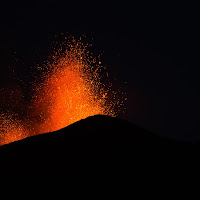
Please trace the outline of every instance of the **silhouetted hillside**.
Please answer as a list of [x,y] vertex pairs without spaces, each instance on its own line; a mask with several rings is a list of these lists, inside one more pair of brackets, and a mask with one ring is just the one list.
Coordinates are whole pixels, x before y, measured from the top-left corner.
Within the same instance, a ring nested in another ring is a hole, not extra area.
[[[183,162],[186,158],[190,159],[190,152],[194,157],[194,152],[199,152],[199,145],[195,144],[189,144],[171,140],[166,138],[162,138],[142,128],[132,124],[127,121],[107,116],[96,115],[96,116],[86,118],[67,127],[57,131],[27,138],[20,141],[14,142],[0,147],[0,151],[1,167],[8,169],[13,169],[25,171],[50,171],[52,172],[58,170],[81,170],[91,168],[99,168],[103,166],[111,167],[115,166],[121,169],[131,169],[136,168],[140,170],[145,166],[149,170],[159,166],[161,167],[173,166],[179,162]],[[190,150],[185,150],[187,146]],[[193,149],[191,152],[191,146]]]

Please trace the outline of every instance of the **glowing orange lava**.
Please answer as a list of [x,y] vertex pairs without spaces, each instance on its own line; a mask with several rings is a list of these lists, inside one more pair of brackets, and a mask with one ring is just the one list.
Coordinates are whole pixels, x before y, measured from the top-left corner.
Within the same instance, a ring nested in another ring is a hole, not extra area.
[[77,121],[93,115],[100,114],[115,116],[114,103],[114,94],[112,98],[108,98],[109,90],[109,85],[105,88],[99,75],[102,68],[102,66],[95,64],[94,59],[90,62],[90,56],[86,53],[86,49],[82,43],[73,40],[73,41],[64,52],[57,51],[51,58],[51,62],[41,67],[37,67],[40,72],[41,70],[41,76],[38,82],[33,83],[34,87],[32,94],[32,99],[30,104],[28,107],[24,120],[12,120],[9,116],[5,117],[0,116],[0,121],[2,125],[0,127],[0,145],[6,144],[30,136],[44,133],[57,130],[65,127]]
[[94,91],[93,85],[88,82],[88,74],[85,74],[84,70],[84,66],[80,62],[77,66],[75,63],[67,63],[69,60],[68,56],[63,57],[65,58],[60,59],[58,63],[53,67],[55,67],[53,72],[50,72],[50,76],[46,78],[34,98],[34,108],[38,108],[36,110],[42,118],[43,122],[39,128],[40,133],[48,132],[57,130],[67,126],[81,119],[97,114],[105,114],[105,109],[103,105],[105,99],[101,98],[99,102],[97,95]]

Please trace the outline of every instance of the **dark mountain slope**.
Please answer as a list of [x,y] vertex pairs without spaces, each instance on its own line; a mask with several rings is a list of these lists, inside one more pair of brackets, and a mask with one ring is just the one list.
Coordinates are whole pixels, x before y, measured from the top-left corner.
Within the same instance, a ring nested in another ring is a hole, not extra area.
[[[73,170],[80,170],[104,166],[111,167],[116,166],[123,170],[123,168],[130,169],[135,168],[142,169],[142,167],[146,166],[150,169],[154,169],[159,166],[170,166],[175,165],[174,163],[182,162],[186,157],[190,160],[191,147],[193,148],[192,156],[198,151],[199,153],[199,149],[197,143],[194,149],[194,145],[171,140],[166,138],[162,138],[144,129],[132,124],[127,121],[107,116],[96,115],[96,116],[86,118],[67,127],[57,131],[31,137],[15,142],[0,147],[0,152],[1,166],[2,168],[26,171],[47,171],[64,170],[68,169]],[[184,150],[190,147],[190,151]]]

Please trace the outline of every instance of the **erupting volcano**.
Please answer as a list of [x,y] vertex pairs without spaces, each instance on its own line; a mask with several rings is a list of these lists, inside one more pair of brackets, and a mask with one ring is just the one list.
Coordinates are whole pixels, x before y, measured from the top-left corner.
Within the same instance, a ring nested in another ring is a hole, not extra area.
[[[0,114],[0,146],[30,136],[58,130],[80,120],[93,115],[100,114],[115,116],[117,112],[116,105],[122,105],[123,100],[116,99],[116,92],[112,90],[112,83],[106,84],[102,81],[101,75],[101,70],[105,69],[97,59],[92,58],[86,46],[81,41],[77,41],[73,39],[67,46],[63,52],[63,48],[57,50],[51,57],[47,64],[41,66],[37,66],[37,70],[40,72],[40,76],[32,83],[33,87],[30,92],[31,96],[31,101],[27,107],[25,115],[19,119],[15,114],[12,118],[12,114],[4,113]],[[106,76],[109,76],[106,71]]]

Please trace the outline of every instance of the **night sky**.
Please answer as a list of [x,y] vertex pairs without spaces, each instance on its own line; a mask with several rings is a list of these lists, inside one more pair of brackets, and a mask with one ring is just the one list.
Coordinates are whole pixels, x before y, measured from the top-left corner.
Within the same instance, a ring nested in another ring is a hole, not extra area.
[[[127,92],[128,96],[126,119],[158,134],[183,139],[198,139],[200,136],[199,115],[200,111],[199,76],[199,50],[198,13],[195,5],[171,4],[137,4],[130,1],[94,1],[87,3],[84,1],[80,2],[56,1],[28,1],[24,2],[15,1],[1,4],[1,10],[0,17],[1,21],[0,38],[0,56],[1,60],[0,71],[0,88],[10,85],[13,87],[18,84],[20,79],[27,83],[34,78],[31,75],[34,70],[34,66],[43,62],[51,53],[50,47],[56,35],[63,33],[67,33],[76,37],[84,35],[89,39],[93,38],[92,43],[96,54],[102,54],[101,58],[102,62],[107,68],[110,73],[117,78],[118,84],[123,86]],[[25,94],[30,86],[27,86],[23,91]],[[15,74],[15,79],[11,76],[13,69]],[[0,100],[1,104],[5,104],[5,100]]]

